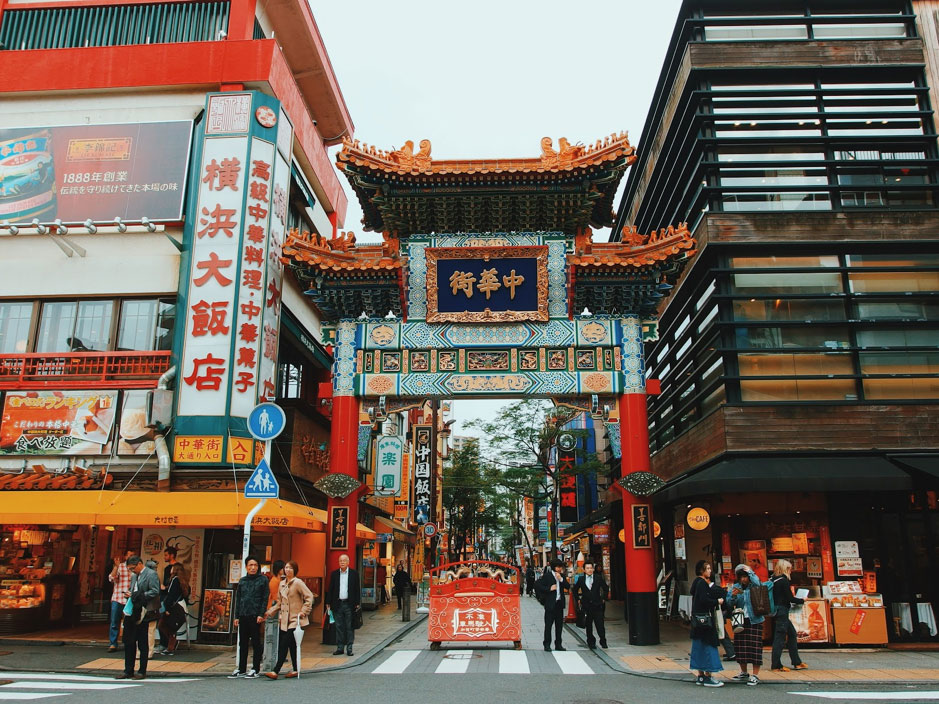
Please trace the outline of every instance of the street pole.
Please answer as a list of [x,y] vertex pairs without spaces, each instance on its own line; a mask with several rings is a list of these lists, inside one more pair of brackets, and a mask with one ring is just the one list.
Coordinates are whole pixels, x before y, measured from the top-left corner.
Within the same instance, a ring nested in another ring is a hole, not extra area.
[[[246,560],[250,552],[251,525],[254,517],[261,510],[265,504],[267,499],[263,498],[247,513],[244,525],[242,552],[241,569],[246,568]],[[265,441],[265,458],[269,466],[270,458],[271,441]],[[240,627],[237,632],[236,641],[236,657],[240,650]]]

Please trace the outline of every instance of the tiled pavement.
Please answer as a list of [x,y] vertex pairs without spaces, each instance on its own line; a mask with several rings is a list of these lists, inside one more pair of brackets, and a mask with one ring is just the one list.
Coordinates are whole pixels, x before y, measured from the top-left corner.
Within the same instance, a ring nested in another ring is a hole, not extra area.
[[[413,621],[405,625],[392,604],[364,614],[365,626],[356,633],[355,657],[333,656],[334,647],[320,644],[319,629],[309,629],[301,650],[303,671],[309,672],[363,665],[361,671],[382,674],[424,672],[454,673],[579,672],[586,674],[616,671],[687,681],[692,676],[688,666],[690,643],[686,627],[669,621],[661,624],[661,645],[642,647],[628,645],[628,628],[622,617],[622,603],[608,604],[606,625],[610,648],[591,654],[583,641],[583,631],[568,623],[563,637],[568,653],[545,653],[542,647],[543,611],[534,598],[522,597],[522,651],[513,651],[510,643],[444,643],[441,651],[429,651],[425,617],[416,613]],[[939,651],[924,651],[826,647],[802,649],[802,656],[811,668],[800,672],[774,673],[769,670],[770,652],[765,648],[762,682],[808,683],[828,682],[875,683],[939,683]],[[106,652],[100,641],[54,647],[41,643],[64,639],[46,635],[33,639],[27,636],[1,643],[0,678],[3,670],[112,674],[123,668],[122,659]],[[186,650],[184,643],[174,657],[157,657],[150,661],[149,671],[163,675],[210,676],[228,675],[234,669],[235,655],[232,648]],[[726,663],[725,678],[739,671],[734,663]]]
[[[802,657],[810,669],[785,673],[772,672],[770,668],[770,647],[764,647],[761,681],[787,683],[894,683],[907,681],[939,683],[939,651],[894,650],[879,648],[841,648],[831,646],[822,648],[811,647],[799,648]],[[660,624],[660,644],[656,646],[628,646],[628,626],[623,618],[623,606],[621,602],[610,602],[607,608],[606,626],[609,649],[596,651],[609,666],[623,672],[690,681],[692,674],[689,667],[690,641],[687,628],[678,622],[664,622]],[[584,643],[584,631],[568,623],[566,631],[580,642]],[[730,677],[740,671],[735,662],[724,662],[723,677]],[[788,653],[783,653],[783,664],[788,664]]]

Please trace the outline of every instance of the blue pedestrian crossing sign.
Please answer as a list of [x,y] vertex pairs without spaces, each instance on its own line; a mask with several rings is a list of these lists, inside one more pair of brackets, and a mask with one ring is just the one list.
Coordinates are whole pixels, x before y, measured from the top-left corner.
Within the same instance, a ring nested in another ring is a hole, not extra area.
[[262,459],[247,481],[244,488],[244,494],[245,498],[277,498],[279,495],[279,486],[267,461]]
[[251,412],[247,420],[248,431],[256,440],[267,441],[274,439],[284,430],[286,423],[286,418],[283,410],[277,404],[266,402],[257,405]]

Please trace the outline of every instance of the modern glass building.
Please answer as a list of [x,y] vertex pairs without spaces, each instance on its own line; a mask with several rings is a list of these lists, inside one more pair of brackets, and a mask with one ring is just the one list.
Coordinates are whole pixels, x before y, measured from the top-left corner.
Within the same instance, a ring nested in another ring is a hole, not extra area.
[[[648,349],[649,377],[661,379],[661,395],[649,399],[651,466],[668,484],[655,495],[666,565],[687,583],[697,559],[712,558],[727,573],[751,551],[766,561],[783,558],[796,562],[796,582],[814,587],[868,573],[885,602],[886,627],[891,640],[924,637],[913,604],[939,601],[933,574],[939,573],[939,194],[934,109],[939,76],[938,2],[740,2],[685,0],[679,16],[619,211],[614,238],[628,225],[645,231],[686,220],[698,242],[698,253],[661,312],[659,340]],[[711,520],[702,530],[692,530],[685,517],[692,508],[705,508]],[[849,556],[841,543],[857,543],[858,558]]]

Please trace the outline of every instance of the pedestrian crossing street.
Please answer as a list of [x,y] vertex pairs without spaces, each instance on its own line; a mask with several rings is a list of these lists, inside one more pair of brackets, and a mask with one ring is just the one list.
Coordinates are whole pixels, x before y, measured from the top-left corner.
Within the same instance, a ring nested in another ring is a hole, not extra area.
[[417,674],[553,674],[586,675],[605,674],[613,672],[598,658],[586,651],[546,652],[540,649],[536,650],[460,649],[434,651],[414,650],[387,651],[378,659],[365,665],[366,671],[376,675]]
[[130,691],[135,688],[144,687],[152,688],[193,681],[189,678],[160,678],[138,681],[116,680],[112,678],[84,675],[40,673],[25,673],[0,671],[0,681],[12,680],[9,684],[0,686],[0,701],[34,701],[74,695],[84,695],[83,700],[89,700],[97,694],[119,690]]

